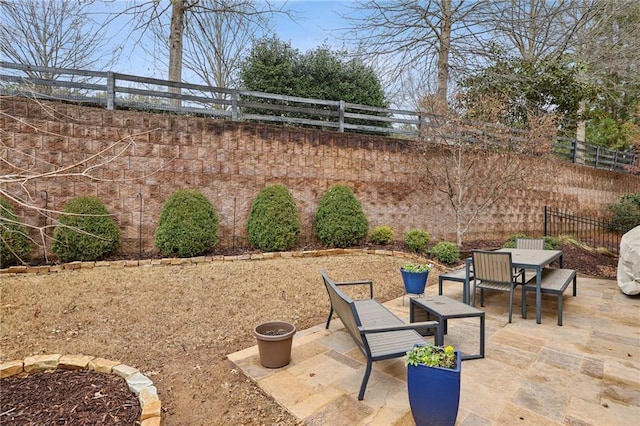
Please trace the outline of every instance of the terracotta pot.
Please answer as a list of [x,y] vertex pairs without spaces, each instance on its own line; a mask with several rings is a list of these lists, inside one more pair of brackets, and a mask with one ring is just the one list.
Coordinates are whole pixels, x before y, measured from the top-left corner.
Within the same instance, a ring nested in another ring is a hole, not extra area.
[[270,368],[279,368],[289,364],[293,337],[296,331],[295,325],[282,321],[273,321],[260,324],[254,328],[254,334],[257,340],[261,364],[265,367]]

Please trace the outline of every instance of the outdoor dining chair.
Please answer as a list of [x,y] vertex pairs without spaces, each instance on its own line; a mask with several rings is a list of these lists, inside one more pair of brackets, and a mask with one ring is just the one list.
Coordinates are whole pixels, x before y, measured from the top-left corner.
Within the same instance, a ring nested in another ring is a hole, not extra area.
[[[516,238],[515,242],[516,246],[516,250],[517,249],[544,250],[544,238]],[[526,271],[523,269],[519,269],[521,270],[515,269],[515,273],[523,273]]]
[[515,240],[516,248],[519,249],[523,249],[544,250],[544,238],[535,238],[537,239],[529,238],[518,238]]
[[475,306],[476,289],[480,289],[480,298],[481,306],[484,306],[484,289],[492,290],[509,291],[509,323],[512,323],[513,302],[513,298],[515,287],[519,284],[517,280],[520,276],[524,277],[523,272],[515,272],[512,263],[511,252],[506,252],[472,250],[472,259],[474,274],[472,300],[472,305]]

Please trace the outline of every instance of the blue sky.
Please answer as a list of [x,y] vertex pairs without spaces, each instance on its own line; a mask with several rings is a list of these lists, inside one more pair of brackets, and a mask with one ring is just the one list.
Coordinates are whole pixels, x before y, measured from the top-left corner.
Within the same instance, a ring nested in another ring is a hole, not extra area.
[[342,45],[335,38],[336,30],[347,25],[339,15],[346,13],[351,2],[337,1],[298,0],[285,3],[296,15],[296,23],[287,18],[282,17],[276,18],[276,33],[281,40],[289,41],[293,47],[304,52],[326,43],[338,49]]
[[[276,6],[284,5],[284,9],[290,9],[296,21],[282,15],[276,15],[273,20],[276,34],[281,40],[290,42],[291,46],[303,52],[317,47],[325,43],[337,49],[342,47],[342,42],[338,40],[336,30],[347,25],[339,15],[348,12],[348,6],[354,2],[347,1],[289,0],[289,1],[275,1]],[[112,67],[112,71],[165,79],[166,68],[153,63],[153,55],[145,53],[143,48],[136,44],[130,38],[124,41],[128,43],[119,62]],[[114,43],[121,43],[120,37],[128,37],[128,24],[125,18],[119,18],[113,26],[112,34]],[[105,8],[115,10],[121,10],[123,2],[117,1]],[[141,40],[148,50],[153,51],[152,44],[147,40]]]

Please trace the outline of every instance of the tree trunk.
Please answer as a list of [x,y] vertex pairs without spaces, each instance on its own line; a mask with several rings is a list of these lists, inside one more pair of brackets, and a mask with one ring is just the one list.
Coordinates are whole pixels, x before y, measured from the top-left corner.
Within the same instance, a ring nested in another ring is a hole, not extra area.
[[[169,42],[169,64],[168,81],[181,82],[183,45],[184,17],[185,7],[184,0],[172,0],[172,11]],[[170,104],[179,108],[181,104],[180,99],[172,99]],[[169,93],[180,94],[180,88],[169,87]]]
[[586,101],[582,100],[579,105],[578,114],[581,118],[577,124],[577,131],[576,138],[577,140],[575,146],[576,152],[574,157],[576,163],[580,164],[584,164],[583,152],[581,151],[585,148],[584,144],[586,139],[586,123],[583,117],[586,107]]
[[447,97],[449,73],[449,58],[451,43],[452,11],[451,10],[451,0],[442,0],[442,11],[443,15],[441,25],[438,55],[438,60],[437,91],[436,96],[437,100],[436,105],[438,109],[437,114],[441,115],[445,115],[447,111]]

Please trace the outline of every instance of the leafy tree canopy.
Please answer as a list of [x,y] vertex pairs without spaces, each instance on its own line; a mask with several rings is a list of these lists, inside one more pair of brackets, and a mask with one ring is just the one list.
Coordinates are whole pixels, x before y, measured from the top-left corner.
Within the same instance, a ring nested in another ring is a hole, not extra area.
[[245,89],[264,92],[308,98],[331,100],[343,100],[348,102],[384,108],[388,106],[381,84],[374,70],[357,59],[349,59],[345,51],[332,51],[327,45],[304,53],[292,48],[290,44],[275,38],[264,38],[255,43],[250,53],[240,67],[240,78]]
[[538,115],[545,112],[553,112],[563,117],[563,131],[569,131],[575,129],[580,102],[587,99],[591,94],[590,86],[580,82],[578,78],[579,68],[569,57],[547,58],[535,63],[531,63],[520,58],[499,58],[479,73],[460,82],[464,93],[460,98],[462,107],[468,111],[474,111],[473,119],[486,119],[482,111],[473,107],[486,98],[501,99],[499,120],[508,127],[528,128],[528,118],[531,114]]

